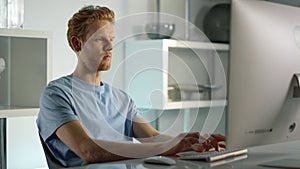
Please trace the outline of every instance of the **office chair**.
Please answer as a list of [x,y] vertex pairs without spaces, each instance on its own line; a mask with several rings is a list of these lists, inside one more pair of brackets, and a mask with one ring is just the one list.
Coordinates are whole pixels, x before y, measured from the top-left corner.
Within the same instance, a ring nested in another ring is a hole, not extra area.
[[61,165],[61,164],[52,154],[43,140],[40,134],[39,135],[40,139],[45,155],[46,159],[49,169],[65,169],[67,168]]

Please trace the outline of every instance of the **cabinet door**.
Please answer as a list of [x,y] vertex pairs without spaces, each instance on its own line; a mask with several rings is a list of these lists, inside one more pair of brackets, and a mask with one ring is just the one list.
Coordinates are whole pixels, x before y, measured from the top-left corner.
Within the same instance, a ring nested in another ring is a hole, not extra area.
[[28,117],[21,117],[7,118],[7,169],[18,169],[20,168],[25,169],[40,168],[48,166],[47,165],[45,157],[38,135],[36,124],[36,116],[30,116]]
[[41,92],[44,87],[51,79],[51,52],[52,54],[51,45],[52,37],[49,32],[31,31],[28,30],[0,29],[0,57],[5,63],[5,69],[0,75],[0,109],[5,109],[2,107],[26,107],[24,108],[33,107],[38,107],[38,102]]

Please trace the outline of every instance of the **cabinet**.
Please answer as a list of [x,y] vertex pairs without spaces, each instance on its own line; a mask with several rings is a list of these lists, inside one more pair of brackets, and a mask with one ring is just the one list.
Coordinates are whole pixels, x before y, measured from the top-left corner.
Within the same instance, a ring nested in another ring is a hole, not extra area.
[[[0,57],[2,61],[1,68],[5,70],[0,75],[0,126],[0,154],[1,158],[0,169],[11,168],[37,168],[42,166],[46,166],[45,160],[35,125],[36,116],[39,110],[39,98],[43,89],[50,80],[52,76],[51,72],[52,66],[51,62],[52,50],[52,37],[51,33],[42,31],[18,30],[12,29],[0,29]],[[26,156],[26,152],[32,152],[30,156]]]
[[14,116],[36,114],[36,108],[38,108],[39,97],[42,90],[51,78],[51,62],[50,58],[51,54],[51,46],[52,42],[51,33],[40,31],[18,30],[0,29],[0,58],[3,58],[5,62],[5,69],[0,75],[0,117]]
[[138,108],[145,109],[168,110],[173,109],[196,108],[218,106],[222,106],[226,105],[226,95],[227,59],[229,48],[229,44],[213,44],[206,42],[182,41],[167,39],[159,40],[133,40],[125,42],[125,89],[131,96],[135,102]]

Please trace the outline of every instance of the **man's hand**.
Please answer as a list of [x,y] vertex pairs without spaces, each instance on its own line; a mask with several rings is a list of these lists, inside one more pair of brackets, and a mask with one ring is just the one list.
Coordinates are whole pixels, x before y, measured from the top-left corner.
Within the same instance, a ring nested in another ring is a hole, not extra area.
[[219,151],[219,147],[221,147],[225,148],[226,146],[223,142],[225,141],[225,137],[223,135],[219,134],[214,134],[201,136],[199,132],[196,132],[192,133],[184,133],[180,134],[176,137],[170,141],[166,142],[166,145],[165,152],[160,155],[175,155],[176,153],[188,150],[193,150],[199,152],[209,151],[209,150],[213,149],[217,151]]
[[209,135],[207,134],[203,136],[200,136],[199,139],[199,143],[193,144],[192,147],[193,150],[199,152],[209,151],[212,150],[219,151],[219,148],[226,148],[226,144],[225,146],[224,141],[226,140],[225,136],[224,136],[220,134],[213,134]]
[[191,146],[194,144],[199,143],[200,132],[195,132],[193,133],[182,133],[178,135],[178,136],[171,140],[166,142],[165,143],[164,153],[160,154],[162,155],[171,156],[169,155],[174,155],[179,152],[185,151],[191,149]]

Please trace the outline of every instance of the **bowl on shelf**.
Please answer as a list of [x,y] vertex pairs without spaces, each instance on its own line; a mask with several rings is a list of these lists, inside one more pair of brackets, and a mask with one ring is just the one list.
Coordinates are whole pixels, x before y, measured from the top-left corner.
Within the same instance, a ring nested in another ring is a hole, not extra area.
[[150,39],[167,39],[171,38],[174,33],[175,29],[175,24],[171,23],[149,23],[145,25],[145,30],[147,34]]

